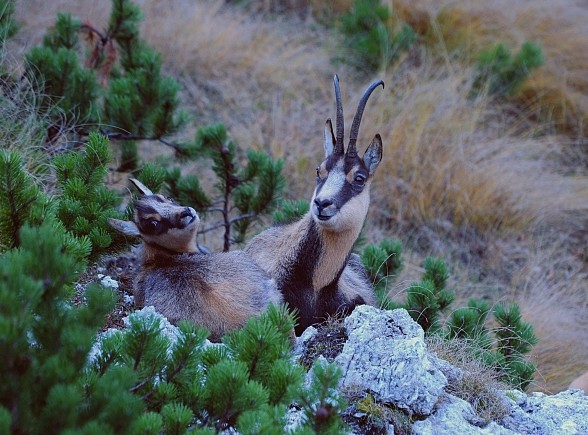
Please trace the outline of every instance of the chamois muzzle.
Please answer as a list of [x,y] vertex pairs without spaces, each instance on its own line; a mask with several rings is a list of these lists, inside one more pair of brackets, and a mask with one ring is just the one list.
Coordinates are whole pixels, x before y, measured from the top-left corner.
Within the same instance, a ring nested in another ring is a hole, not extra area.
[[199,222],[198,216],[194,209],[190,207],[185,207],[179,216],[177,227],[181,229],[185,228],[194,222],[197,223]]
[[319,220],[324,221],[328,220],[332,217],[337,213],[337,209],[335,205],[331,199],[325,199],[315,198],[313,206],[313,211],[316,216]]

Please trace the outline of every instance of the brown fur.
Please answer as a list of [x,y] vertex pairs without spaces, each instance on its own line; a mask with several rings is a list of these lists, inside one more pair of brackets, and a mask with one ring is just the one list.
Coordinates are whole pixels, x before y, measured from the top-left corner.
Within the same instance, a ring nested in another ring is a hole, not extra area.
[[211,333],[211,339],[217,341],[227,332],[243,326],[249,317],[258,315],[265,310],[270,302],[277,304],[282,302],[281,294],[276,290],[274,282],[242,251],[214,254],[187,253],[172,256],[162,252],[156,255],[151,252],[138,275],[135,284],[136,301],[145,306],[153,306],[173,323],[183,319],[207,328]]
[[[115,220],[110,221],[111,226],[127,235],[140,236],[143,241],[141,259],[141,267],[134,284],[135,301],[138,307],[151,306],[173,323],[185,319],[210,330],[211,340],[218,341],[224,334],[245,324],[248,318],[258,315],[267,309],[269,303],[279,304],[283,302],[283,298],[272,279],[243,251],[213,254],[202,254],[196,251],[195,236],[199,221],[195,211],[190,208],[180,206],[160,196],[148,195],[137,201],[134,222]],[[153,219],[170,227],[160,233],[150,233]]]
[[275,280],[287,303],[299,311],[299,322],[296,332],[301,333],[307,326],[321,321],[332,315],[349,313],[357,304],[376,304],[376,297],[360,259],[352,250],[365,220],[369,205],[369,190],[372,177],[382,157],[382,144],[380,136],[376,135],[361,159],[356,153],[355,144],[362,112],[369,95],[381,82],[374,82],[363,96],[354,119],[347,153],[343,148],[343,115],[338,80],[335,76],[334,81],[337,100],[337,140],[333,132],[331,121],[327,121],[325,129],[325,160],[317,168],[317,185],[311,201],[311,210],[300,220],[291,224],[268,229],[252,239],[244,250]]

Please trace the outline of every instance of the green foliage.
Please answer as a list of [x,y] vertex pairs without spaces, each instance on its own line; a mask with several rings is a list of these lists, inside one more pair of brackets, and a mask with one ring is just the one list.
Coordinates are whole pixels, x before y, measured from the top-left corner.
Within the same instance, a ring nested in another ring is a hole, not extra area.
[[104,181],[108,171],[107,165],[111,160],[111,156],[108,141],[105,137],[91,132],[85,150],[61,154],[54,159],[57,179],[57,184],[61,191],[61,196],[58,202],[57,215],[71,233],[78,237],[88,237],[92,245],[92,250],[89,257],[93,260],[106,253],[119,251],[128,246],[126,240],[123,236],[112,230],[108,224],[108,218],[122,218],[121,213],[115,208],[120,204],[121,200],[118,194],[104,186]]
[[384,238],[379,245],[368,245],[361,254],[361,258],[373,284],[379,304],[384,309],[390,309],[394,307],[394,303],[388,296],[388,281],[393,279],[403,268],[402,253],[402,245],[400,241],[392,241]]
[[62,242],[65,250],[80,260],[84,260],[89,256],[92,247],[89,239],[85,237],[79,237],[67,232],[62,222],[57,219],[56,212],[57,202],[55,198],[41,192],[33,180],[32,176],[24,171],[21,166],[22,160],[17,153],[2,151],[0,155],[0,185],[3,189],[0,199],[0,252],[21,246],[20,232],[24,225],[37,226],[44,222],[54,227],[62,237]]
[[[141,169],[136,178],[144,184],[145,186],[149,186],[153,192],[157,192],[161,191],[168,176],[168,171],[161,166],[156,164],[150,163],[146,163]],[[192,204],[192,202],[186,201],[187,204]],[[179,201],[183,203],[184,198]],[[178,178],[179,176],[179,168],[178,170]],[[178,198],[175,195],[174,198]]]
[[128,247],[127,240],[108,226],[107,219],[111,217],[121,218],[122,214],[116,211],[121,199],[116,193],[104,187],[104,181],[107,171],[106,165],[110,160],[110,153],[107,139],[97,134],[91,134],[85,150],[63,154],[56,157],[54,161],[59,195],[49,195],[40,191],[32,176],[23,170],[23,161],[17,153],[4,151],[0,152],[0,220],[0,251],[20,246],[19,233],[24,224],[40,225],[44,220],[64,229],[64,241],[80,259],[95,260],[101,255]]
[[[49,30],[40,47],[35,47],[27,54],[25,62],[25,74],[34,87],[35,93],[42,99],[39,109],[50,114],[50,124],[47,129],[47,142],[67,132],[65,127],[77,135],[87,136],[89,132],[98,129],[111,138],[122,140],[121,169],[134,169],[138,164],[137,139],[161,140],[165,142],[164,137],[175,133],[186,122],[186,116],[178,110],[179,102],[178,96],[179,84],[161,73],[161,56],[140,39],[139,30],[141,15],[139,8],[129,0],[113,0],[111,14],[107,31],[103,34],[89,23],[84,23],[68,14],[59,14],[55,26]],[[80,45],[80,32],[90,47],[85,52]]]
[[47,141],[51,141],[62,129],[73,128],[76,132],[86,128],[88,124],[95,124],[98,120],[98,109],[95,102],[99,94],[95,73],[80,66],[78,56],[74,51],[61,47],[55,50],[48,47],[35,47],[27,55],[25,61],[25,73],[32,85],[35,93],[40,97],[39,110],[48,114],[52,123],[48,128],[48,134]]
[[[139,166],[144,166],[139,175],[156,192],[165,180],[171,195],[179,202],[192,206],[202,213],[216,214],[216,223],[200,230],[204,233],[218,229],[224,230],[223,248],[226,252],[232,244],[243,242],[252,225],[262,216],[271,212],[278,202],[284,183],[282,175],[283,161],[271,159],[266,153],[250,151],[244,156],[228,135],[223,125],[213,125],[199,129],[194,143],[175,144],[165,138],[176,133],[187,119],[179,109],[178,83],[162,74],[162,58],[140,38],[139,26],[142,18],[140,8],[129,0],[112,0],[112,8],[106,31],[100,31],[89,21],[82,22],[68,14],[59,14],[55,24],[44,37],[42,46],[34,47],[25,57],[25,74],[32,86],[30,102],[45,126],[44,142],[53,145],[63,140],[65,150],[86,140],[95,141],[90,135],[98,130],[107,137],[120,143],[119,171],[136,171]],[[88,159],[80,161],[72,154],[57,157],[55,163],[59,173],[65,173],[58,180],[63,196],[58,208],[58,216],[74,235],[89,237],[92,243],[91,259],[96,259],[99,254],[125,246],[124,237],[114,234],[106,223],[118,199],[113,193],[96,185],[93,179],[104,171],[98,169],[90,179],[87,174],[78,176],[78,170],[84,171],[83,165],[93,165]],[[179,168],[163,169],[139,161],[138,140],[158,140],[173,148],[180,159],[209,159],[217,180],[213,193],[205,193],[195,175],[184,176]],[[80,33],[88,46],[83,48]],[[93,206],[85,205],[90,198]]]
[[42,201],[39,189],[29,176],[22,170],[23,164],[22,158],[16,153],[12,153],[4,150],[0,150],[0,252],[2,252],[20,245],[19,235],[19,231],[31,214],[31,208]]
[[308,200],[285,200],[281,202],[279,208],[275,210],[272,214],[272,219],[274,224],[277,225],[287,224],[295,221],[299,219],[308,212],[309,208],[309,204]]
[[[489,330],[484,326],[491,308],[483,301],[469,300],[468,307],[458,309],[453,312],[446,325],[446,337],[450,339],[459,338],[465,338],[471,341],[475,355],[489,366],[494,368],[500,372],[503,381],[524,391],[532,380],[536,368],[535,364],[525,359],[524,355],[529,352],[538,340],[534,333],[531,325],[523,320],[518,305],[512,304],[506,306],[502,304],[496,305],[492,311],[495,321],[499,325]],[[494,339],[490,333],[494,333]]]
[[71,254],[72,249],[64,244],[66,236],[64,227],[48,222],[37,228],[25,226],[20,230],[20,247],[1,254],[0,265],[0,350],[3,360],[0,370],[3,381],[0,386],[0,426],[9,426],[12,433],[44,433],[48,427],[59,433],[67,425],[84,417],[79,412],[84,398],[84,391],[79,381],[85,365],[88,352],[105,315],[114,307],[113,293],[96,286],[89,286],[85,294],[86,303],[79,307],[73,307],[69,301],[73,292],[73,283],[85,266],[82,260]]
[[421,281],[412,284],[408,289],[406,302],[403,306],[409,313],[414,320],[421,325],[425,331],[432,332],[439,330],[441,313],[446,310],[453,301],[455,297],[454,293],[445,288],[448,276],[448,272],[446,264],[441,260],[429,257],[425,259],[423,266],[425,270]]
[[511,304],[507,306],[500,304],[494,308],[494,317],[499,325],[495,332],[497,340],[497,350],[504,358],[504,362],[502,368],[508,383],[524,390],[532,380],[536,367],[534,363],[524,359],[524,354],[528,353],[538,341],[534,333],[532,325],[522,319],[519,306],[515,304]]
[[402,267],[401,253],[403,248],[400,243],[383,240],[379,246],[373,245],[366,247],[361,255],[362,261],[375,285],[376,294],[383,309],[404,308],[423,329],[428,336],[434,334],[449,340],[464,339],[471,343],[474,357],[481,361],[487,366],[498,371],[502,379],[513,387],[524,390],[532,381],[536,366],[524,357],[537,342],[532,326],[522,319],[519,307],[515,303],[509,306],[497,305],[492,311],[497,327],[490,329],[486,326],[491,309],[485,301],[472,299],[467,306],[452,310],[449,316],[445,319],[443,314],[449,309],[455,298],[455,293],[446,288],[449,275],[448,268],[444,261],[430,257],[425,259],[423,265],[424,271],[420,281],[412,283],[408,289],[405,301],[401,302],[395,301],[388,297],[388,287]]
[[[346,49],[346,57],[351,48],[356,63],[361,69],[370,70],[388,66],[399,57],[400,53],[407,50],[417,39],[417,35],[409,25],[403,24],[397,32],[392,24],[391,13],[387,6],[381,4],[381,0],[354,0],[351,11],[341,16],[341,30],[344,36],[344,45]],[[354,62],[347,58],[342,58],[347,62]]]
[[205,345],[206,331],[186,323],[180,324],[180,335],[174,339],[163,334],[160,317],[141,313],[131,314],[129,327],[123,331],[117,331],[102,340],[101,350],[88,371],[88,376],[94,379],[104,378],[113,370],[125,370],[133,381],[127,390],[142,399],[147,413],[143,418],[157,430],[163,426],[167,433],[183,433],[187,428],[220,431],[236,427],[241,433],[284,433],[286,408],[293,400],[308,399],[309,409],[319,403],[332,405],[333,415],[324,425],[331,427],[341,424],[338,415],[338,396],[334,388],[337,378],[332,368],[317,369],[316,382],[309,390],[302,389],[303,369],[291,362],[289,350],[290,335],[294,322],[285,307],[277,308],[272,306],[258,318],[249,320],[245,327],[226,336],[223,345]]
[[486,302],[472,299],[468,302],[468,306],[456,309],[451,314],[446,324],[448,338],[472,338],[479,342],[480,347],[485,348],[489,348],[491,344],[489,341],[488,331],[485,325],[490,309]]
[[248,151],[246,165],[241,168],[239,162],[243,160],[234,141],[230,140],[224,124],[214,124],[199,129],[193,144],[186,145],[181,154],[186,158],[205,158],[211,161],[211,168],[217,178],[214,188],[216,192],[212,198],[204,192],[196,176],[183,176],[179,168],[168,170],[166,178],[170,195],[183,204],[189,204],[200,212],[221,213],[222,223],[200,230],[200,234],[219,228],[224,228],[224,240],[223,249],[227,252],[232,244],[243,242],[252,224],[263,215],[271,212],[278,203],[285,181],[281,173],[283,166],[283,160],[274,160],[265,152]]
[[518,53],[514,56],[508,48],[501,43],[486,51],[480,53],[476,67],[477,75],[474,85],[474,92],[479,93],[486,86],[490,94],[505,96],[513,95],[519,88],[533,70],[543,65],[544,61],[542,51],[540,46],[531,42],[525,42]]
[[39,227],[24,226],[19,236],[20,245],[2,254],[0,265],[0,351],[3,357],[0,372],[4,380],[0,386],[0,427],[3,433],[44,433],[49,428],[56,433],[81,433],[182,434],[189,430],[198,433],[213,433],[232,428],[244,433],[283,433],[286,423],[285,413],[292,400],[304,402],[303,410],[314,418],[297,430],[308,434],[314,428],[332,432],[342,424],[338,415],[340,399],[335,389],[339,372],[331,366],[314,368],[314,384],[303,387],[304,370],[290,360],[290,343],[294,320],[285,307],[272,307],[258,318],[249,320],[245,327],[226,336],[222,345],[205,344],[208,332],[187,322],[179,322],[177,335],[169,335],[161,317],[148,312],[131,314],[126,330],[109,330],[99,341],[99,347],[88,356],[98,330],[114,303],[113,293],[96,285],[89,285],[84,293],[85,303],[80,306],[71,305],[74,284],[86,264],[63,242],[67,237],[65,227],[47,222]]
[[308,390],[301,396],[300,401],[303,406],[303,425],[312,429],[314,433],[327,434],[338,434],[342,432],[341,422],[339,416],[339,410],[345,406],[345,400],[337,389],[338,382],[342,374],[341,370],[337,365],[328,363],[318,358],[313,365],[311,371],[311,381]]
[[0,49],[4,46],[5,41],[16,33],[18,29],[17,25],[13,18],[14,12],[15,0],[0,0]]

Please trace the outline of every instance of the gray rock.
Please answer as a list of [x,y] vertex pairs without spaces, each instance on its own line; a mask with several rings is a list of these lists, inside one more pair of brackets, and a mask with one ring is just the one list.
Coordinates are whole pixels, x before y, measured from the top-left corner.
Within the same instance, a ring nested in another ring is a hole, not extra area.
[[479,425],[479,419],[475,414],[470,403],[449,394],[445,394],[435,408],[435,411],[427,419],[415,422],[412,427],[414,435],[453,435],[457,434],[480,435],[514,435],[516,432],[498,425],[497,423],[493,422],[483,426]]
[[297,338],[296,344],[292,352],[292,361],[298,361],[302,357],[311,339],[316,336],[317,332],[316,328],[310,325],[301,335],[301,336]]
[[406,411],[410,414],[429,415],[447,383],[445,376],[432,362],[426,349],[423,330],[404,310],[385,311],[366,305],[357,307],[354,311],[344,322],[349,337],[341,353],[334,361],[343,368],[342,387],[354,390],[360,389],[371,393],[379,401],[392,404]]
[[568,435],[579,434],[588,434],[588,396],[578,390],[567,390],[554,395],[548,395],[541,393],[533,393],[529,395],[519,392],[509,392],[505,394],[511,400],[513,405],[511,414],[498,423],[505,427],[521,434],[564,434]]
[[[428,352],[424,340],[424,333],[418,324],[412,320],[405,310],[382,311],[370,306],[358,306],[344,322],[349,337],[341,353],[334,361],[344,369],[340,388],[350,391],[360,390],[371,394],[380,402],[392,404],[421,419],[413,424],[414,434],[464,434],[473,435],[496,434],[500,435],[523,434],[545,435],[556,434],[588,434],[588,397],[578,390],[567,391],[554,395],[536,393],[526,394],[517,390],[496,392],[510,411],[509,415],[499,420],[487,423],[477,416],[469,403],[444,391],[448,379],[459,380],[464,374],[462,370]],[[297,353],[303,353],[305,344],[315,331],[311,330],[298,341]]]

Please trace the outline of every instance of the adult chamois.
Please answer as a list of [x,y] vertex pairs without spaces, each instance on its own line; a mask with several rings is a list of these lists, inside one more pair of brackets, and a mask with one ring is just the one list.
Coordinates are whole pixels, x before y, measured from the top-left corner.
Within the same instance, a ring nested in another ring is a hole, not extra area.
[[253,238],[244,249],[276,282],[290,308],[298,311],[298,324],[295,331],[298,335],[310,325],[323,321],[329,316],[349,313],[358,304],[376,304],[373,288],[359,257],[352,250],[364,223],[370,202],[369,189],[374,174],[382,158],[382,141],[379,134],[375,135],[362,157],[357,156],[356,143],[363,111],[370,95],[383,81],[375,81],[368,87],[360,100],[352,125],[347,150],[344,150],[344,122],[342,102],[338,76],[334,75],[334,83],[336,102],[336,136],[330,118],[326,122],[324,136],[325,159],[316,169],[316,185],[311,201],[311,208],[306,215],[294,223],[269,228]]
[[249,317],[258,315],[266,310],[270,302],[277,305],[283,302],[283,298],[272,279],[243,250],[214,254],[203,254],[198,251],[195,238],[200,219],[193,208],[182,206],[159,194],[154,194],[138,180],[130,179],[143,195],[135,203],[134,221],[110,219],[109,224],[118,231],[129,236],[139,236],[142,240],[140,269],[134,284],[134,294],[137,307],[152,306],[174,324],[183,319],[209,329],[212,341],[218,341],[226,332],[243,326]]

